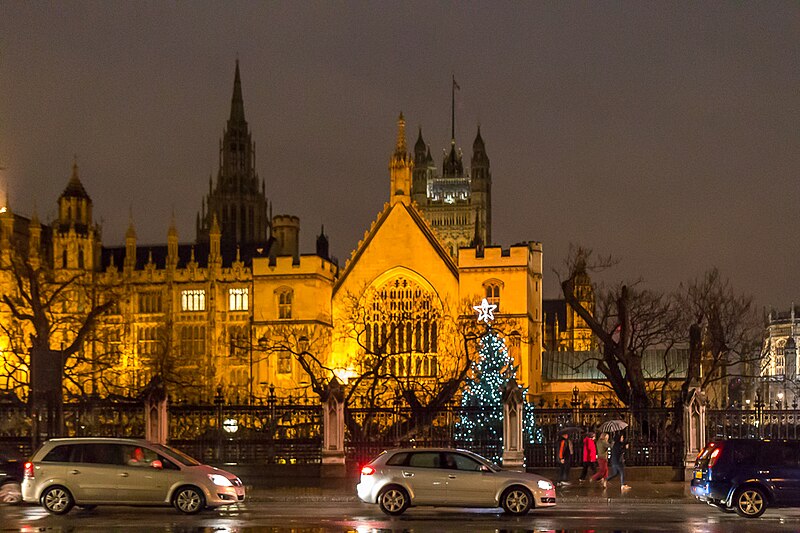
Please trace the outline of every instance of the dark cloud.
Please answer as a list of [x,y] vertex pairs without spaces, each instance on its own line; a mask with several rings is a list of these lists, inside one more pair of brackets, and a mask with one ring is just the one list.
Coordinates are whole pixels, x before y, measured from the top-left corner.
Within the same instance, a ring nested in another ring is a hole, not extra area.
[[615,273],[667,289],[715,264],[761,304],[783,307],[800,298],[798,180],[800,176],[800,5],[789,1],[762,3],[440,3],[166,3],[89,2],[61,4],[5,3],[0,24],[0,155],[13,208],[28,213],[36,206],[42,217],[54,214],[55,200],[66,183],[73,155],[77,153],[83,180],[103,221],[105,243],[121,243],[131,207],[141,241],[163,242],[174,207],[182,240],[194,239],[194,217],[211,172],[216,168],[218,142],[228,113],[235,57],[240,57],[246,112],[258,149],[258,167],[276,212],[300,215],[303,249],[311,251],[314,235],[324,222],[334,253],[344,260],[389,196],[388,164],[397,112],[405,111],[412,138],[420,124],[437,157],[449,139],[449,78],[454,73],[460,84],[457,108],[457,140],[468,156],[478,121],[493,165],[494,239],[504,245],[530,239],[544,242],[549,295],[557,294],[550,269],[559,266],[571,241],[616,254],[624,261]]

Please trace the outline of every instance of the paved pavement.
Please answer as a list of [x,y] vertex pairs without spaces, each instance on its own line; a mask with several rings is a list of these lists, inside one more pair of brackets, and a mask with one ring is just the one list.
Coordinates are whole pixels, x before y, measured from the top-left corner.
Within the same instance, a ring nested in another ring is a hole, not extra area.
[[[262,478],[247,486],[249,500],[256,502],[358,502],[355,489],[358,479],[350,478],[336,479],[307,477],[309,478]],[[597,483],[575,483],[557,488],[558,501],[565,503],[603,503],[611,501],[646,503],[691,503],[696,501],[689,495],[688,482],[669,482],[635,481],[629,482],[631,488],[623,492],[620,488],[618,481],[612,481],[605,490]]]

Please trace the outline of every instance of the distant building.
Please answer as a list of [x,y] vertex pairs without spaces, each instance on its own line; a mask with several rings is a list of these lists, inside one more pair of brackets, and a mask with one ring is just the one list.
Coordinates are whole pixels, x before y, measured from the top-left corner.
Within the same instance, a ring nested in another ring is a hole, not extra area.
[[761,399],[770,406],[785,405],[797,405],[800,386],[797,381],[798,375],[798,352],[797,347],[800,335],[800,314],[794,303],[788,311],[781,312],[771,311],[767,318],[765,336],[762,352],[760,373],[761,377],[758,388]]

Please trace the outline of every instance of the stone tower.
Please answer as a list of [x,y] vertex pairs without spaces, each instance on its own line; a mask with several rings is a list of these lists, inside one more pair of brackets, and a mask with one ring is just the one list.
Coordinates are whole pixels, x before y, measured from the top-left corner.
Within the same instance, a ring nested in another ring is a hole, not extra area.
[[259,179],[256,169],[256,149],[245,117],[239,66],[237,59],[230,115],[220,143],[216,185],[209,177],[209,192],[197,217],[197,242],[208,243],[212,220],[215,214],[222,232],[221,241],[224,248],[231,249],[238,244],[266,243],[270,236],[270,216],[264,181]]
[[94,224],[91,199],[80,181],[77,162],[74,161],[71,176],[65,189],[58,199],[58,216],[53,226],[53,259],[54,267],[58,269],[81,270],[93,270],[99,268],[100,244],[100,228]]

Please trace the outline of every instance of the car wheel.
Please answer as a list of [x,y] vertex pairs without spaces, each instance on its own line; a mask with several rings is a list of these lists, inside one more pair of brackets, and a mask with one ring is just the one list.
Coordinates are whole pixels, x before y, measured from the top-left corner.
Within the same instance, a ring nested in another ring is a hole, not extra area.
[[750,518],[757,518],[763,514],[767,507],[767,503],[765,495],[763,491],[756,487],[746,487],[737,491],[734,501],[734,506],[736,511],[740,516]]
[[524,515],[533,507],[533,498],[531,492],[526,488],[519,486],[513,486],[506,490],[503,494],[501,501],[502,508],[506,513],[514,515]]
[[195,487],[189,486],[178,488],[173,498],[173,504],[178,511],[187,514],[195,514],[202,510],[205,506],[205,501],[201,490]]
[[379,506],[384,513],[391,515],[401,515],[408,507],[410,502],[408,494],[403,488],[396,486],[389,486],[382,491],[378,498],[378,502]]
[[16,504],[22,501],[21,485],[19,483],[11,481],[0,486],[0,503],[11,504]]
[[48,488],[42,493],[41,500],[41,505],[49,512],[53,514],[60,515],[68,513],[74,505],[74,499],[70,492],[65,488],[60,486],[53,486]]

